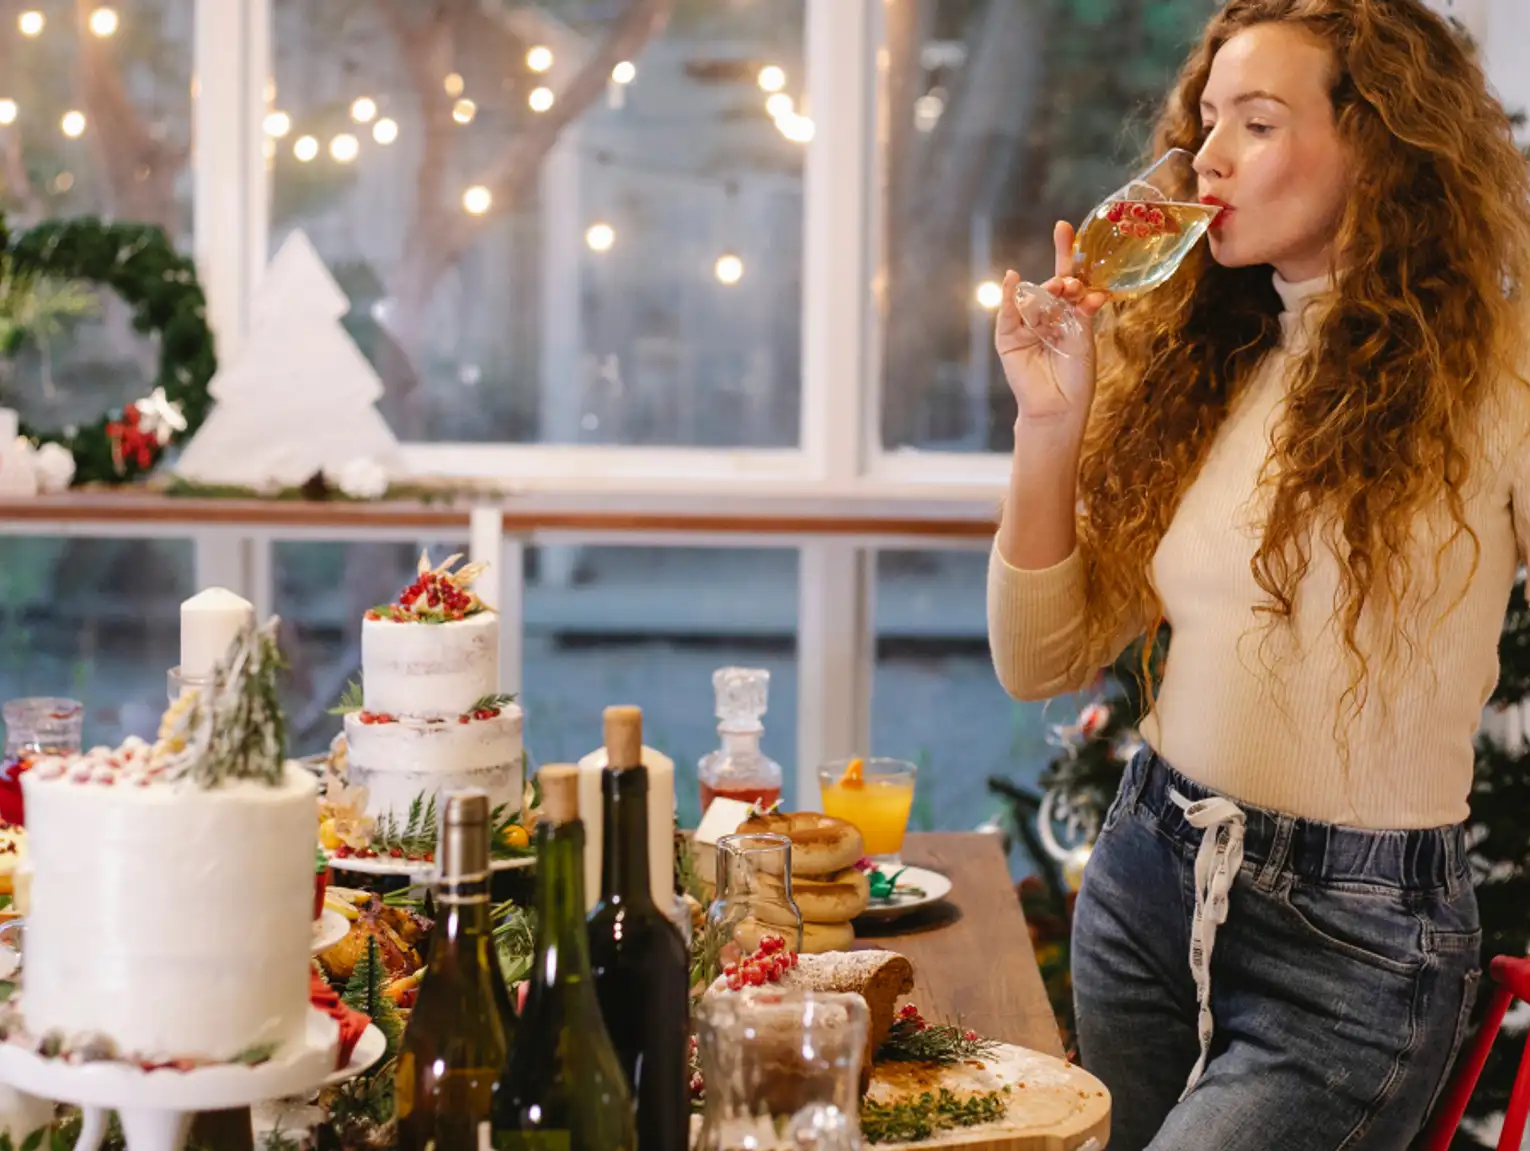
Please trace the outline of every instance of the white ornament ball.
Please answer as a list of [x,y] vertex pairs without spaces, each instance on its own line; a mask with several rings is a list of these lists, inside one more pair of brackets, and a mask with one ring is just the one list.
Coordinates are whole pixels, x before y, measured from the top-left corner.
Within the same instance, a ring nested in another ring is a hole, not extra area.
[[386,494],[389,482],[386,469],[373,458],[360,458],[347,462],[332,479],[342,492],[351,498],[364,500],[377,499]]
[[32,455],[32,466],[38,482],[39,491],[45,494],[59,493],[68,490],[75,473],[76,467],[72,454],[60,444],[51,442],[40,445]]

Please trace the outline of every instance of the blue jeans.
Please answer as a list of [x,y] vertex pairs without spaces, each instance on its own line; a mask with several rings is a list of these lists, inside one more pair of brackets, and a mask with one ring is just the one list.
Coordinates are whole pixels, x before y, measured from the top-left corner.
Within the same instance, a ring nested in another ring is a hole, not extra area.
[[1189,959],[1199,829],[1190,825],[1172,793],[1193,801],[1213,796],[1145,749],[1130,764],[1085,872],[1073,926],[1073,976],[1080,1055],[1084,1066],[1104,1082],[1114,1098],[1109,1151],[1405,1151],[1431,1112],[1462,1042],[1480,975],[1481,933],[1461,827],[1407,831],[1377,831],[1323,824],[1246,806],[1244,857],[1231,886],[1227,918],[1216,933],[1210,964],[1213,1035],[1206,1071],[1182,1102],[1180,1096],[1200,1052],[1197,994]]

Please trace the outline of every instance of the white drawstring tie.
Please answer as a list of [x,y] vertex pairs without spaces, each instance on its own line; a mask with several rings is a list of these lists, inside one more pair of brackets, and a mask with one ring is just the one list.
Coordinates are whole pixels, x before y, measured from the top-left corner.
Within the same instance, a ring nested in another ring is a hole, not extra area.
[[1246,815],[1234,802],[1219,796],[1193,802],[1172,788],[1169,796],[1181,808],[1188,823],[1204,831],[1195,862],[1195,900],[1190,943],[1190,963],[1198,994],[1200,1054],[1180,1098],[1185,1099],[1197,1084],[1207,1065],[1213,1031],[1211,1004],[1211,960],[1217,929],[1227,918],[1230,892],[1243,860]]

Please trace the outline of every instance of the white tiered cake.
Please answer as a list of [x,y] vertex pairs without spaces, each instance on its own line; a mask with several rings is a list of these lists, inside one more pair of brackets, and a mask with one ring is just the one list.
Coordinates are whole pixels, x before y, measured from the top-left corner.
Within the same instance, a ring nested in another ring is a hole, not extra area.
[[295,763],[285,761],[265,704],[275,704],[275,625],[248,635],[242,673],[211,707],[193,693],[171,707],[158,744],[132,739],[119,748],[39,761],[23,776],[31,881],[25,940],[26,964],[18,1016],[7,1021],[8,1034],[20,1032],[46,1054],[186,1064],[253,1061],[304,1041],[309,1013],[316,779]]
[[367,791],[366,813],[383,826],[389,819],[401,824],[418,804],[427,805],[445,790],[476,787],[487,792],[502,820],[520,811],[523,783],[522,710],[499,692],[499,620],[470,590],[481,564],[451,572],[456,555],[434,569],[422,556],[419,577],[394,604],[367,612],[362,631],[362,707],[345,716],[347,783]]

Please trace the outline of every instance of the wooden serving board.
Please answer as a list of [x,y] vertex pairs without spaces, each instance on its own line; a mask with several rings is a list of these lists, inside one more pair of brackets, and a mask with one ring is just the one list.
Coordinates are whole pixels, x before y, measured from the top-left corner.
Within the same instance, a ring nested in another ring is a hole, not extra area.
[[927,1141],[909,1144],[867,1144],[868,1151],[887,1148],[980,1151],[1103,1151],[1108,1142],[1111,1100],[1103,1084],[1082,1069],[1057,1058],[1003,1043],[991,1057],[945,1065],[884,1062],[875,1065],[867,1097],[874,1102],[889,1103],[908,1100],[944,1088],[961,1097],[1010,1088],[1009,1112],[1001,1122],[939,1131]]

